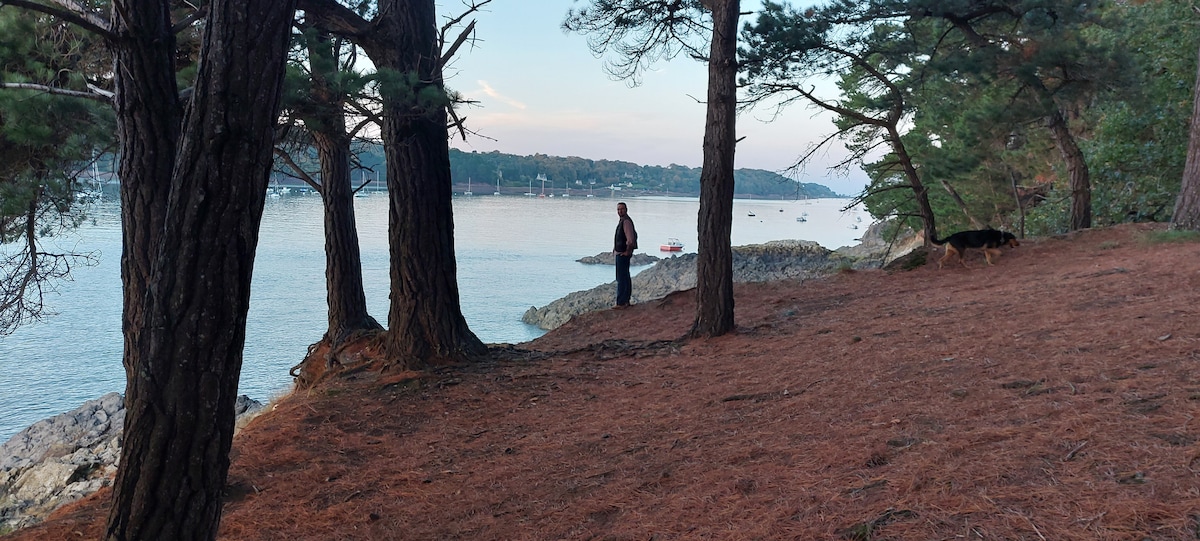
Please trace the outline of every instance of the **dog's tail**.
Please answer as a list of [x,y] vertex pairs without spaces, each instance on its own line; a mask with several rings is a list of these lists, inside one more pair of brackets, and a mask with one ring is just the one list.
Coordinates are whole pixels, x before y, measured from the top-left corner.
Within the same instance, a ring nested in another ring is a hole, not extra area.
[[936,233],[932,233],[930,241],[935,245],[941,246],[945,244],[948,240],[948,238],[944,239],[937,239]]

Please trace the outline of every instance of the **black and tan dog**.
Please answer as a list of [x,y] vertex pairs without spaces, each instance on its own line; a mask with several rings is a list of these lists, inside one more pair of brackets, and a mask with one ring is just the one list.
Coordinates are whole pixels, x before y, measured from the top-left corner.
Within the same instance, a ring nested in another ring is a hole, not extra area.
[[947,245],[945,254],[938,262],[938,268],[941,269],[946,261],[954,255],[958,255],[959,263],[966,267],[964,256],[966,250],[971,248],[983,250],[988,265],[992,265],[992,256],[1001,254],[1000,247],[1006,245],[1013,247],[1019,246],[1019,242],[1012,233],[991,229],[985,230],[974,230],[958,232],[940,240],[935,237],[931,241],[937,245]]

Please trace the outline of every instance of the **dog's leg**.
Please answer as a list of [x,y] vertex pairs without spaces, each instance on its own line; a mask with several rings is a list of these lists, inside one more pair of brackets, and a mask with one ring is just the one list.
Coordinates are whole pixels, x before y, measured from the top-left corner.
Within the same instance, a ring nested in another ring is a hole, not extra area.
[[939,259],[938,264],[938,269],[941,270],[944,264],[949,258],[958,253],[953,247],[952,245],[948,244],[946,246],[945,254]]
[[992,259],[991,259],[993,255],[997,256],[1001,255],[1001,251],[997,249],[989,248],[985,248],[984,251],[986,260],[988,265],[991,266],[993,265]]
[[964,248],[960,249],[952,246],[948,248],[948,253],[953,251],[953,255],[957,257],[957,262],[965,268],[967,268],[965,263],[965,259],[966,249]]

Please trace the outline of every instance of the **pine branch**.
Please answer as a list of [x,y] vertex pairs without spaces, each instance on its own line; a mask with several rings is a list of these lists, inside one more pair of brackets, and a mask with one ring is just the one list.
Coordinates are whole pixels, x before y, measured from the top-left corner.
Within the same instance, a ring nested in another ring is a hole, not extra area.
[[314,25],[334,34],[351,37],[364,36],[371,32],[372,24],[357,13],[334,0],[299,0],[297,9],[304,11],[306,17],[312,21]]
[[114,94],[90,85],[89,88],[93,91],[89,92],[72,90],[32,83],[0,83],[0,88],[5,88],[29,90],[34,90],[50,94],[81,98],[97,101],[105,103],[110,103]]
[[1,0],[0,8],[8,5],[52,16],[74,25],[78,26],[107,40],[112,41],[117,37],[112,32],[108,21],[89,11],[80,4],[67,0],[49,0],[59,7],[52,6],[29,0]]

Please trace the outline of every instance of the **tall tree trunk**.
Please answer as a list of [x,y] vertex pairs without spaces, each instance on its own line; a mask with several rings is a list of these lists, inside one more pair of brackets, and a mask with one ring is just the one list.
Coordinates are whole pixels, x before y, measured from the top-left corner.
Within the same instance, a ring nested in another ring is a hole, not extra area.
[[708,103],[703,148],[700,207],[698,222],[697,305],[695,320],[690,334],[694,337],[712,337],[724,335],[734,329],[734,308],[731,231],[734,188],[734,164],[736,141],[736,62],[737,28],[740,6],[739,0],[703,0],[703,4],[713,13],[713,34],[708,65]]
[[928,188],[924,186],[917,171],[896,127],[896,123],[894,122],[887,126],[889,137],[893,151],[901,165],[912,190],[924,228],[924,247],[932,247],[932,241],[936,236],[936,220],[928,196]]
[[388,329],[381,342],[388,361],[411,368],[466,361],[486,352],[486,347],[470,330],[461,312],[454,247],[454,230],[446,108],[450,103],[443,87],[434,0],[387,0],[380,2],[374,43],[362,44],[378,68],[394,72],[382,92],[384,105],[382,135],[386,154],[389,197],[390,297]]
[[[350,169],[351,137],[346,131],[343,94],[330,86],[329,76],[337,73],[337,53],[327,35],[317,35],[309,46],[312,69],[312,95],[315,111],[304,120],[312,133],[318,152],[321,171],[321,193],[324,211],[328,327],[324,339],[334,349],[355,332],[366,330],[382,330],[382,326],[368,313],[364,289]],[[319,66],[327,67],[331,72],[325,73]]]
[[363,283],[362,267],[350,174],[350,138],[345,134],[332,134],[312,132],[320,158],[322,183],[321,192],[324,209],[328,326],[324,339],[335,349],[356,331],[382,330],[382,326],[368,313]]
[[1060,110],[1055,108],[1047,119],[1047,125],[1067,167],[1069,178],[1069,187],[1071,195],[1071,204],[1069,220],[1069,230],[1087,229],[1091,227],[1092,218],[1090,176],[1088,168],[1083,155],[1070,131],[1066,121]]
[[1187,157],[1180,190],[1173,213],[1171,222],[1172,228],[1185,230],[1200,231],[1200,69],[1198,69],[1194,90],[1193,114],[1191,119]]
[[175,76],[176,42],[170,18],[170,3],[159,0],[114,0],[113,5],[113,32],[119,37],[113,45],[115,90],[114,105],[117,121],[122,233],[121,273],[123,289],[123,311],[122,324],[125,342],[123,360],[127,378],[132,378],[138,337],[145,324],[145,301],[154,255],[161,242],[180,127],[181,110]]
[[[146,326],[138,336],[127,387],[127,406],[122,459],[118,469],[106,536],[109,540],[212,540],[217,535],[234,425],[234,405],[242,360],[252,267],[271,162],[271,146],[281,93],[284,63],[295,0],[217,0],[210,3],[194,96],[185,115],[161,244],[153,261],[146,305]],[[152,134],[125,134],[145,138]]]
[[1025,235],[1026,209],[1020,194],[1016,172],[1010,168],[1009,170],[1012,192],[1014,199],[1015,206],[1019,212],[1019,237],[1024,239]]

